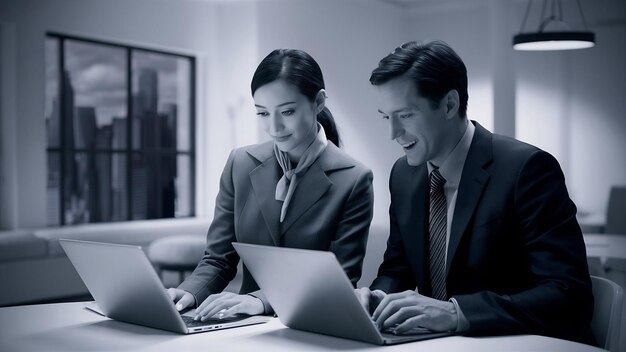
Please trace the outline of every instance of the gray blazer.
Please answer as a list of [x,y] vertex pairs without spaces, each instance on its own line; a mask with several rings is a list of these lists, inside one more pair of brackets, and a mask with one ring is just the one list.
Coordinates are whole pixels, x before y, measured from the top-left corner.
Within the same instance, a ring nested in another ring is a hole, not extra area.
[[[361,271],[373,209],[372,172],[331,143],[327,147],[300,180],[283,223],[279,222],[282,202],[275,200],[275,187],[283,173],[274,155],[273,141],[232,150],[222,174],[212,223],[208,231],[205,254],[195,271],[178,287],[193,294],[198,305],[211,294],[220,293],[235,276],[239,259],[231,243],[238,242],[273,246],[332,251],[355,286],[361,275]],[[249,272],[244,266],[241,294],[250,294],[262,300],[267,314],[273,310]]]

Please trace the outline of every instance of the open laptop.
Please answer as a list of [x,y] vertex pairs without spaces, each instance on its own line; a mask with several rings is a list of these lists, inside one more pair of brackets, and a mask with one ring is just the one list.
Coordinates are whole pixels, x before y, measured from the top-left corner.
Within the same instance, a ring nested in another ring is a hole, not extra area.
[[182,315],[178,312],[145,254],[139,246],[134,246],[60,239],[59,242],[103,313],[110,318],[121,321],[184,334],[224,329],[267,322],[269,318],[265,316],[236,315],[219,319],[210,319],[204,322],[194,321],[195,310],[191,310]]
[[246,266],[264,293],[283,324],[291,328],[351,339],[381,345],[387,345],[422,340],[451,335],[449,332],[433,332],[426,329],[417,329],[415,334],[397,335],[382,333],[377,329],[369,314],[360,303],[348,278],[332,252],[274,247],[237,243],[232,243]]

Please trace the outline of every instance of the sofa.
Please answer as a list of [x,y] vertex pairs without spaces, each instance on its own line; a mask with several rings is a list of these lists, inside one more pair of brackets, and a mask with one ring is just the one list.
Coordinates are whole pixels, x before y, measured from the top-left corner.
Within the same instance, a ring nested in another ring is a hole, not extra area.
[[13,231],[0,231],[0,306],[6,306],[68,300],[74,298],[89,297],[88,291],[61,248],[58,239],[62,238],[132,245],[137,245],[146,250],[151,242],[162,237],[181,235],[196,235],[203,238],[210,224],[210,218],[186,218],[99,224],[95,224],[39,229],[25,229]]

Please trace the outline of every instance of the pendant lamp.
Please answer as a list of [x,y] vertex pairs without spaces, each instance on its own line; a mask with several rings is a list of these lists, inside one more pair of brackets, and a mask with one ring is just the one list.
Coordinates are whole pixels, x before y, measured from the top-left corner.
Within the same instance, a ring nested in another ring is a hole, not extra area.
[[[526,10],[520,33],[513,37],[513,46],[514,50],[533,51],[568,50],[588,48],[595,46],[595,34],[587,30],[586,22],[579,0],[575,0],[584,26],[584,31],[573,30],[563,19],[563,9],[561,0],[543,0],[543,4],[541,14],[541,22],[536,32],[524,32],[524,28],[531,8],[532,0],[529,0]],[[549,15],[546,14],[546,9],[549,5],[551,9]]]

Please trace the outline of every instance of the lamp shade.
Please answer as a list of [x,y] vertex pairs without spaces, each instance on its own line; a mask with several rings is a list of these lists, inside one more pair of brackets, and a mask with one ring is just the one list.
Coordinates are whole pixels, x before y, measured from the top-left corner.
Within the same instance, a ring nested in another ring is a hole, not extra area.
[[513,46],[515,50],[539,51],[562,50],[568,50],[588,48],[595,46],[595,34],[591,32],[568,31],[566,32],[547,32],[521,33],[514,36],[513,41]]

